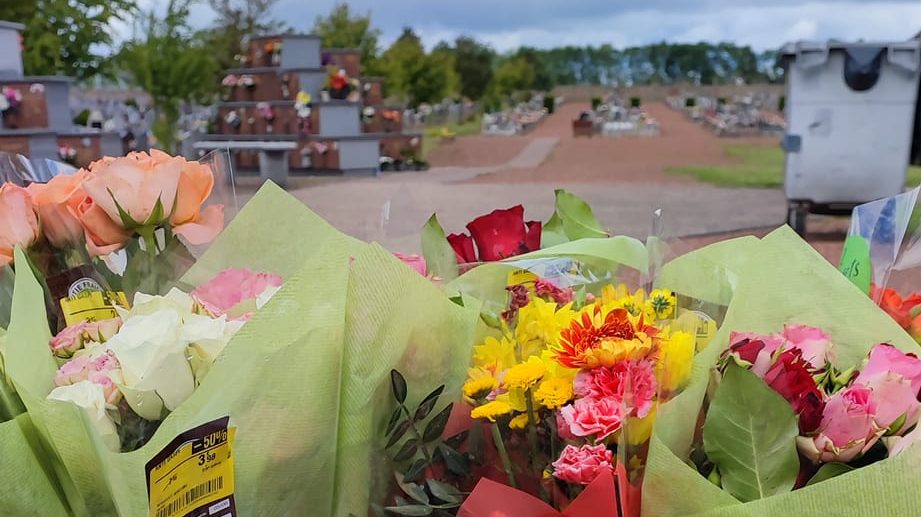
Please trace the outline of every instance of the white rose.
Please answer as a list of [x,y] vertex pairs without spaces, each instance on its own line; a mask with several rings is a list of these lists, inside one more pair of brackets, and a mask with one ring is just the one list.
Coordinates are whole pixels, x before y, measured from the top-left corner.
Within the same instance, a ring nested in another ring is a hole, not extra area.
[[171,308],[163,308],[150,314],[128,318],[118,333],[106,343],[119,361],[125,385],[121,387],[129,406],[141,417],[150,420],[160,420],[163,408],[173,411],[192,394],[195,384],[193,374],[186,356],[187,341],[181,336],[182,319],[179,313]]
[[105,444],[114,451],[120,450],[120,441],[114,423],[106,411],[106,401],[103,386],[86,380],[74,384],[55,388],[48,396],[47,399],[69,402],[81,407],[93,426],[99,433]]

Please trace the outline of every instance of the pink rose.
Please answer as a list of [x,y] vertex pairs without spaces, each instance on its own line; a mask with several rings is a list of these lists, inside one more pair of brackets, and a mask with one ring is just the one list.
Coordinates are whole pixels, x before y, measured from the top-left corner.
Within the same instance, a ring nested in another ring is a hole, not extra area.
[[574,403],[561,408],[560,412],[571,434],[580,437],[594,436],[598,440],[602,440],[619,430],[622,424],[623,416],[623,405],[612,397],[607,397],[602,399],[584,398],[577,399]]
[[875,346],[870,352],[868,361],[854,381],[855,384],[867,384],[873,377],[890,372],[898,374],[910,382],[913,391],[917,395],[921,386],[921,360],[913,354],[905,353],[889,344],[882,343]]
[[824,331],[818,328],[802,325],[785,325],[782,334],[785,340],[784,351],[793,348],[800,350],[802,357],[816,369],[824,369],[828,362],[834,362],[835,357],[830,338]]
[[82,321],[65,328],[50,340],[50,345],[55,356],[62,358],[70,358],[77,351],[83,348],[87,341],[105,342],[117,332],[121,325],[121,318],[114,318],[93,322]]
[[768,335],[762,335],[746,332],[737,332],[733,331],[730,336],[730,354],[741,360],[751,364],[750,371],[763,378],[771,365],[773,354],[783,343],[783,338],[776,334]]
[[422,256],[414,254],[403,254],[397,252],[393,254],[400,260],[424,277],[427,275],[427,266],[425,260]]
[[107,352],[92,360],[89,355],[83,355],[76,357],[65,363],[59,368],[54,380],[55,386],[65,386],[88,380],[103,387],[107,403],[113,405],[117,404],[121,397],[121,393],[116,384],[111,378],[111,374],[120,368],[117,358],[111,352]]
[[628,416],[644,418],[652,408],[657,391],[655,372],[652,364],[648,361],[620,361],[609,367],[600,367],[589,370],[581,370],[574,380],[574,392],[581,397],[598,399],[610,397],[630,410]]
[[585,445],[578,447],[571,445],[566,446],[558,460],[552,463],[554,470],[554,477],[569,483],[588,485],[604,470],[613,470],[613,454],[605,445]]
[[889,429],[898,420],[904,416],[904,420],[896,429],[892,429],[893,433],[898,434],[903,430],[909,429],[917,423],[921,406],[917,398],[917,393],[912,387],[910,382],[898,373],[886,373],[875,376],[864,385],[872,391],[872,397],[877,409],[875,419],[876,425],[881,429]]
[[274,291],[282,285],[282,278],[278,275],[267,273],[256,273],[246,268],[231,268],[223,271],[211,280],[192,291],[191,296],[212,315],[216,317],[227,314],[235,307],[242,302],[250,300],[257,301],[257,309],[259,298]]
[[84,338],[88,323],[84,321],[82,321],[64,329],[50,340],[50,345],[55,356],[62,358],[69,358],[78,350],[82,348],[84,343]]
[[871,389],[861,385],[853,385],[831,396],[826,403],[818,433],[814,438],[797,436],[797,443],[802,454],[814,462],[849,462],[873,446],[883,432],[875,423],[877,409]]

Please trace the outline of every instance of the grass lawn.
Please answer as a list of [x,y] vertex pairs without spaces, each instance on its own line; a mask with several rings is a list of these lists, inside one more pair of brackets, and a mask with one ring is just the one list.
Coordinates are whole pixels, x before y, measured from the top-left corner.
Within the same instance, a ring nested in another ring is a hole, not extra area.
[[[773,145],[736,144],[726,146],[725,151],[727,155],[735,159],[739,163],[728,165],[700,166],[695,167],[691,166],[670,167],[666,171],[671,174],[684,174],[692,176],[699,181],[725,187],[751,187],[774,188],[781,187],[783,182],[784,152],[779,146]],[[908,172],[907,185],[912,186],[921,184],[921,166],[911,166]]]
[[476,134],[479,134],[481,130],[481,115],[478,114],[470,120],[462,124],[435,125],[424,127],[423,135],[422,158],[427,160],[432,152],[440,145],[443,128],[447,128],[449,132],[454,133],[457,137]]

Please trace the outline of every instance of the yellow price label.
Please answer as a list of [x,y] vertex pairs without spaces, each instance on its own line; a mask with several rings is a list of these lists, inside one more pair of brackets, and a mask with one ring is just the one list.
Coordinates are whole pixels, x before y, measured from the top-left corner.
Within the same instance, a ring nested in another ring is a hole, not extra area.
[[61,299],[60,304],[67,327],[83,321],[90,322],[113,318],[119,315],[114,306],[128,307],[128,302],[124,292],[119,292],[87,290],[73,296]]
[[180,434],[146,465],[150,517],[201,517],[205,516],[232,517],[236,515],[234,499],[234,479],[233,442],[236,428],[228,426],[229,417],[223,417]]
[[687,332],[694,336],[696,348],[699,351],[705,348],[710,342],[717,332],[717,325],[714,319],[702,312],[693,310],[687,310],[682,312],[673,324],[674,328]]
[[518,285],[524,285],[533,293],[535,281],[539,279],[539,276],[525,269],[517,269],[509,273],[507,277],[507,286],[510,287]]

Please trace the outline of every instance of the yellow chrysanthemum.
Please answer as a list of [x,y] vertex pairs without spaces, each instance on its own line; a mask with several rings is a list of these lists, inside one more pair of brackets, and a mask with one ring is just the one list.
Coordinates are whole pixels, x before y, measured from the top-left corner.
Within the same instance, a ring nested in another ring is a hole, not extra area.
[[675,295],[672,291],[664,289],[654,289],[645,302],[646,313],[654,319],[659,320],[667,318],[674,314],[677,301]]
[[474,366],[498,372],[506,369],[512,366],[516,363],[515,354],[515,342],[508,336],[503,336],[499,339],[492,337],[487,337],[484,341],[482,345],[474,346],[473,359]]
[[627,443],[634,446],[643,444],[649,440],[652,432],[656,414],[656,410],[654,406],[653,409],[643,418],[630,417],[626,419],[623,429],[624,437]]
[[638,289],[631,293],[624,283],[616,286],[611,285],[605,286],[602,290],[601,303],[606,312],[619,308],[626,309],[632,316],[637,317],[644,314],[646,295],[644,289]]
[[545,348],[555,346],[558,342],[561,329],[568,325],[574,314],[570,303],[558,308],[556,303],[546,301],[540,298],[532,297],[529,303],[518,311],[518,317],[515,332],[516,339],[521,347],[521,357],[528,357],[532,355],[539,355]]
[[677,391],[688,379],[691,372],[696,345],[694,336],[686,332],[680,331],[674,331],[668,337],[661,340],[660,345],[660,353],[656,367],[657,382],[661,392],[667,393]]
[[561,407],[571,400],[573,396],[573,386],[572,381],[562,378],[549,378],[541,382],[534,394],[536,401],[548,409],[557,409]]
[[509,423],[509,428],[515,430],[522,430],[526,428],[528,424],[528,418],[527,414],[519,414],[511,419]]
[[475,419],[485,419],[491,422],[495,422],[497,418],[509,414],[512,410],[511,406],[504,402],[496,400],[474,408],[471,412],[471,417]]
[[471,399],[476,400],[482,399],[498,387],[498,381],[493,377],[487,373],[484,375],[471,376],[463,387],[463,392],[465,396]]
[[507,370],[503,378],[503,385],[509,389],[528,390],[534,386],[546,375],[547,371],[546,367],[541,359],[535,356],[530,356],[526,362],[515,365]]

